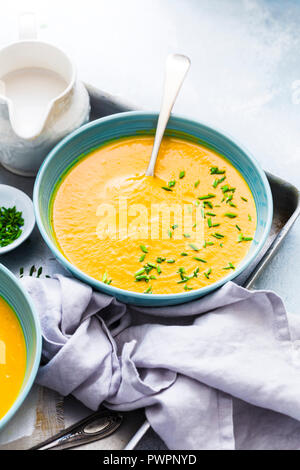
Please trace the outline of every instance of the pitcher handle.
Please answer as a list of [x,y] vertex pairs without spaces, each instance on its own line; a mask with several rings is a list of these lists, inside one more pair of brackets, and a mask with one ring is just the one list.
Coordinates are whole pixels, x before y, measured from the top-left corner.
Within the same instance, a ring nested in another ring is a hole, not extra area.
[[22,13],[19,17],[19,40],[33,40],[37,39],[37,34],[36,17],[34,13],[30,12]]

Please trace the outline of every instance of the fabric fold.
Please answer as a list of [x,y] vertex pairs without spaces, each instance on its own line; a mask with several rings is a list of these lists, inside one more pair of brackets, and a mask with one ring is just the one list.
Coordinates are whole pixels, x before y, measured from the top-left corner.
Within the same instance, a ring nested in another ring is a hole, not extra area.
[[127,305],[99,292],[93,292],[91,288],[76,280],[58,275],[53,279],[23,278],[22,282],[32,297],[40,316],[43,334],[43,357],[45,364],[40,368],[37,379],[40,384],[56,390],[63,395],[72,394],[94,411],[103,403],[110,408],[125,411],[145,407],[148,420],[170,449],[233,449],[236,445],[236,430],[240,428],[240,416],[245,423],[245,413],[234,413],[235,403],[246,403],[246,410],[261,409],[267,414],[281,415],[288,426],[300,419],[300,383],[299,366],[300,320],[295,314],[288,317],[281,299],[271,291],[248,291],[231,282],[210,295],[188,304],[159,308],[145,308]]

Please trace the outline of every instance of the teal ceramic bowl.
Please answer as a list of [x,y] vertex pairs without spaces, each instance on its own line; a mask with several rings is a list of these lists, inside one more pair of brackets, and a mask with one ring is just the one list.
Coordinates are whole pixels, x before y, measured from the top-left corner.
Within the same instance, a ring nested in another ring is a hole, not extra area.
[[30,390],[35,379],[40,362],[42,339],[39,319],[31,300],[25,291],[12,273],[0,263],[0,294],[11,307],[17,316],[24,334],[25,339],[27,356],[26,365],[26,371],[22,386],[18,396],[15,402],[5,415],[0,420],[0,432],[20,407]]
[[67,170],[83,156],[92,150],[110,141],[124,137],[129,136],[154,134],[158,117],[156,113],[138,112],[128,112],[114,115],[89,123],[71,134],[57,145],[50,153],[39,171],[36,181],[34,192],[34,204],[37,223],[44,240],[57,258],[74,276],[98,290],[112,296],[126,303],[148,306],[161,306],[178,304],[191,301],[209,293],[240,274],[258,254],[266,241],[271,225],[273,208],[271,191],[265,174],[254,158],[243,148],[232,139],[215,129],[201,123],[177,116],[172,116],[168,124],[166,135],[179,137],[199,143],[216,151],[230,161],[240,172],[248,183],[255,200],[258,220],[256,233],[247,257],[239,264],[236,270],[212,285],[188,292],[167,295],[159,294],[148,295],[124,290],[101,282],[86,275],[67,260],[59,250],[56,244],[51,225],[50,217],[52,196],[57,185]]

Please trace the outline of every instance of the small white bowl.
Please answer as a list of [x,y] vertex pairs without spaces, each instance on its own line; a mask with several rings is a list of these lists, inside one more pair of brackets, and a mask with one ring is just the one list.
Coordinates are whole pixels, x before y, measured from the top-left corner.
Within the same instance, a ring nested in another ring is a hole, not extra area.
[[32,232],[35,225],[35,218],[33,204],[30,198],[23,192],[18,189],[11,186],[5,185],[0,184],[0,207],[4,207],[9,208],[16,206],[17,211],[21,211],[24,222],[24,226],[20,228],[22,229],[22,233],[19,238],[10,244],[4,247],[0,247],[0,256],[18,247],[29,237]]

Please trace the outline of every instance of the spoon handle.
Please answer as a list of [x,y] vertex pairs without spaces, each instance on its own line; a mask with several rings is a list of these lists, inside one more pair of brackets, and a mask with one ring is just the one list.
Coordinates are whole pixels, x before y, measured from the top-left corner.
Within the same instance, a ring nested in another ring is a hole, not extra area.
[[189,69],[191,63],[189,58],[183,55],[177,54],[172,54],[167,57],[166,65],[163,96],[156,132],[151,158],[146,173],[147,176],[154,176],[155,164],[163,136],[174,104],[184,80]]
[[98,412],[94,413],[86,418],[64,430],[47,440],[33,447],[28,450],[46,450],[50,449],[61,450],[68,449],[93,442],[104,438],[110,435],[119,428],[123,420],[123,416],[119,413],[102,408]]

